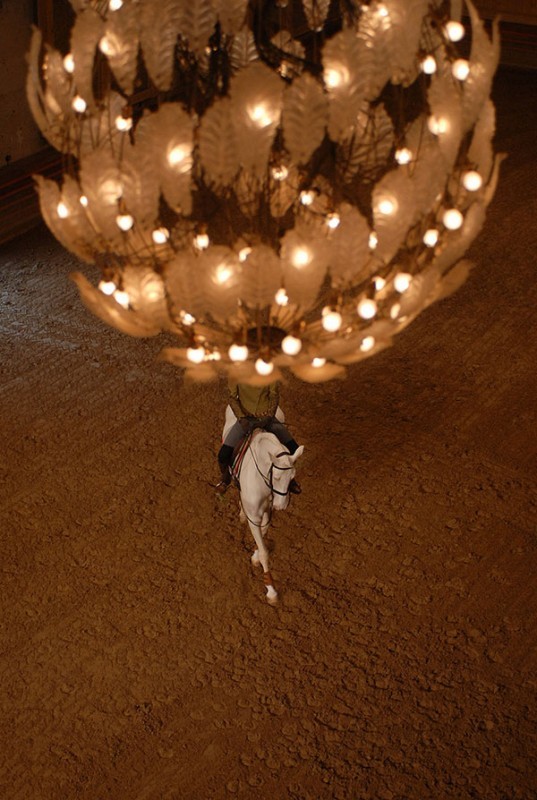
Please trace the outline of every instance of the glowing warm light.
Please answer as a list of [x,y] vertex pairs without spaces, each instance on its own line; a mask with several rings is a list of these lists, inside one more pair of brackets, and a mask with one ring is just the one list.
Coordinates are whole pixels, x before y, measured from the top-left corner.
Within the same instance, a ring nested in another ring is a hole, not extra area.
[[198,364],[203,362],[205,358],[205,349],[202,345],[195,348],[191,347],[187,348],[187,359],[193,363]]
[[341,64],[331,67],[325,69],[323,75],[326,86],[330,89],[335,89],[347,84],[350,76],[347,68]]
[[316,357],[312,359],[311,365],[315,368],[319,368],[325,365],[326,363],[326,358]]
[[118,131],[123,132],[128,132],[132,128],[133,124],[132,118],[126,118],[120,115],[115,118],[115,125]]
[[223,285],[227,283],[233,275],[233,270],[231,266],[227,264],[220,264],[215,271],[215,282],[220,285]]
[[363,298],[358,304],[357,308],[357,312],[360,317],[364,319],[372,319],[376,315],[377,311],[377,305],[375,301],[371,299],[367,298]]
[[196,320],[194,316],[191,314],[183,310],[181,310],[179,315],[181,320],[182,324],[186,326],[190,326],[194,324]]
[[378,244],[378,237],[375,231],[372,231],[369,236],[368,244],[370,249],[372,250],[376,249],[376,248]]
[[286,355],[293,356],[298,354],[302,348],[302,342],[299,338],[292,335],[288,335],[282,340],[281,347],[282,350]]
[[366,352],[372,349],[375,345],[375,338],[372,336],[367,336],[361,341],[360,349],[362,352]]
[[205,233],[199,233],[194,238],[194,245],[197,249],[202,250],[208,248],[210,241],[209,236]]
[[128,293],[122,290],[116,289],[113,293],[114,298],[119,305],[126,309],[128,308],[130,299]]
[[463,25],[459,22],[454,20],[449,20],[446,24],[444,28],[446,35],[451,42],[456,42],[461,41],[465,34],[465,29]]
[[122,7],[123,3],[123,0],[109,0],[109,7],[110,11],[114,11],[118,10]]
[[457,209],[453,208],[445,211],[442,218],[444,226],[450,230],[457,230],[462,226],[463,222],[463,214]]
[[420,66],[424,74],[431,75],[435,73],[437,69],[437,64],[435,58],[431,55],[427,55],[421,62]]
[[437,244],[439,237],[439,230],[430,228],[426,231],[423,237],[424,244],[428,247],[433,247]]
[[228,353],[229,358],[234,362],[242,362],[247,360],[249,353],[248,347],[245,345],[232,344],[229,348]]
[[116,217],[116,223],[121,230],[126,232],[132,228],[134,223],[134,218],[129,214],[121,214]]
[[433,115],[428,118],[427,124],[430,132],[434,135],[440,135],[446,133],[449,129],[449,123],[447,118],[443,117],[438,117]]
[[181,173],[185,173],[189,171],[191,167],[191,147],[187,144],[178,144],[168,149],[167,158],[168,164],[178,172]]
[[277,115],[274,109],[270,109],[265,103],[258,103],[247,109],[247,113],[251,121],[257,126],[261,128],[266,127],[275,121]]
[[306,266],[311,262],[312,258],[311,251],[307,247],[303,246],[294,249],[291,258],[292,264],[297,268],[302,268]]
[[381,291],[386,285],[386,281],[383,277],[379,276],[375,276],[373,279],[374,286],[377,291]]
[[412,159],[412,153],[410,149],[405,147],[398,149],[395,153],[395,158],[399,165],[405,165],[409,163]]
[[161,227],[156,229],[152,232],[152,239],[155,244],[165,244],[168,240],[170,235],[169,230],[165,227]]
[[72,53],[68,53],[63,59],[63,64],[64,68],[68,73],[72,74],[75,69],[75,65],[74,58]]
[[57,206],[57,213],[60,218],[64,219],[68,217],[69,215],[69,210],[66,204],[62,201],[60,201]]
[[398,273],[394,279],[394,287],[397,292],[402,293],[408,290],[409,287],[412,280],[412,276],[408,273]]
[[379,4],[377,8],[377,12],[380,17],[387,17],[389,13],[387,7],[383,4]]
[[239,261],[244,262],[245,262],[252,251],[251,247],[246,246],[241,249],[238,254]]
[[400,312],[401,308],[401,304],[397,302],[391,306],[390,311],[390,317],[395,320],[398,316]]
[[284,165],[280,165],[272,168],[272,176],[275,180],[280,181],[285,180],[288,176],[289,172],[288,168]]
[[89,203],[88,199],[85,195],[81,195],[79,199],[80,204],[85,208],[88,207]]
[[78,113],[84,113],[87,108],[87,103],[80,95],[76,95],[73,99],[71,104],[73,109]]
[[483,183],[483,179],[479,172],[471,170],[464,173],[462,180],[463,186],[469,191],[476,191],[480,189]]
[[340,313],[334,310],[327,306],[323,309],[322,314],[322,326],[326,331],[330,332],[334,332],[340,329],[342,322],[342,317]]
[[331,230],[335,230],[339,226],[341,221],[339,214],[335,213],[331,213],[333,214],[329,214],[326,221],[328,226]]
[[300,198],[300,202],[306,206],[310,206],[314,201],[315,197],[315,193],[311,190],[301,191]]
[[98,285],[98,289],[105,295],[109,296],[113,295],[117,288],[115,283],[112,281],[101,280]]
[[112,42],[111,38],[105,35],[100,40],[98,46],[100,50],[104,55],[109,56],[116,54],[116,49],[113,42]]
[[286,306],[289,302],[289,298],[285,289],[283,288],[279,288],[275,295],[275,301],[278,305],[282,306]]
[[258,373],[263,376],[268,376],[273,372],[274,368],[274,363],[265,361],[263,358],[258,358],[255,363],[255,368]]
[[396,211],[397,205],[395,201],[389,198],[382,198],[378,204],[378,208],[379,212],[387,216],[392,215]]
[[458,59],[453,62],[452,67],[452,73],[455,78],[461,81],[466,80],[470,72],[470,67],[469,62],[465,59]]

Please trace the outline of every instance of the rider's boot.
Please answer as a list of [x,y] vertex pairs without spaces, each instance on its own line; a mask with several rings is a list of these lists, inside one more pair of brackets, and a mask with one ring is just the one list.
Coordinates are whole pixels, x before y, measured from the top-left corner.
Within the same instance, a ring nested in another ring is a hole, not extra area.
[[216,492],[221,495],[224,495],[231,482],[231,476],[230,465],[233,453],[233,447],[225,445],[222,445],[218,455],[218,461],[221,472],[221,480],[216,486]]

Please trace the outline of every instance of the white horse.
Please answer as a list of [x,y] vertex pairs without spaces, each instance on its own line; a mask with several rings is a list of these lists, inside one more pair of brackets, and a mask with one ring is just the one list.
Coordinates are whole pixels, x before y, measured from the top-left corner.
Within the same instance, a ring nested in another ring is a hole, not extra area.
[[[287,449],[274,434],[261,430],[254,432],[242,461],[239,474],[240,488],[241,521],[247,520],[257,547],[251,557],[251,561],[254,566],[262,566],[267,601],[274,606],[277,602],[277,594],[270,571],[268,553],[264,539],[270,523],[273,510],[285,510],[290,502],[289,485],[295,474],[295,462],[303,453],[304,447],[300,446],[292,456]],[[237,420],[229,405],[226,410],[226,420],[223,434],[224,438],[229,428]],[[281,421],[285,420],[280,408],[275,415]]]

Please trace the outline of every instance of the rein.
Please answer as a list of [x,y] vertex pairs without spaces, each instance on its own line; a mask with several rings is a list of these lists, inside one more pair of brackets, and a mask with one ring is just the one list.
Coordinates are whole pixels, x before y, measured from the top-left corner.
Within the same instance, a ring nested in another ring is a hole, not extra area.
[[[286,492],[282,492],[274,488],[273,483],[273,472],[274,468],[284,471],[293,469],[293,467],[283,467],[272,462],[271,466],[269,470],[268,477],[264,475],[260,468],[252,448],[252,444],[250,441],[248,448],[250,451],[256,468],[266,486],[270,489],[271,494],[270,503],[270,510],[268,524],[272,521],[274,494],[286,497],[289,493],[289,487]],[[249,522],[260,529],[264,527],[249,518],[244,509],[239,492],[239,501],[241,505],[242,512],[247,520]],[[275,456],[276,459],[285,455],[290,455],[288,451],[283,451]],[[240,471],[242,471],[243,462],[241,462],[238,478],[240,483]]]

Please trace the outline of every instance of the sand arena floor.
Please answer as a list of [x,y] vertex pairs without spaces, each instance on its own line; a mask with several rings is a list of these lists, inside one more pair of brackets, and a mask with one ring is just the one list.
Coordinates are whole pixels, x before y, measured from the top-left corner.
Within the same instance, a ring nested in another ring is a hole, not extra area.
[[350,371],[348,381],[312,387],[291,379],[283,388],[283,404],[294,433],[307,448],[299,470],[304,492],[275,522],[271,534],[273,572],[282,597],[276,610],[264,603],[262,581],[250,568],[251,537],[238,519],[236,494],[218,502],[212,491],[226,386],[184,386],[181,371],[155,360],[163,340],[135,341],[106,328],[83,309],[67,276],[77,265],[42,228],[2,248],[0,259],[0,534],[1,540],[0,797],[6,800],[214,800],[237,797],[261,800],[466,800],[530,800],[537,797],[536,686],[536,398],[535,162],[530,160],[537,112],[529,101],[535,80],[509,72],[498,81],[499,148],[511,151],[485,230],[470,252],[476,266],[465,288],[428,311],[399,338],[392,349]]

